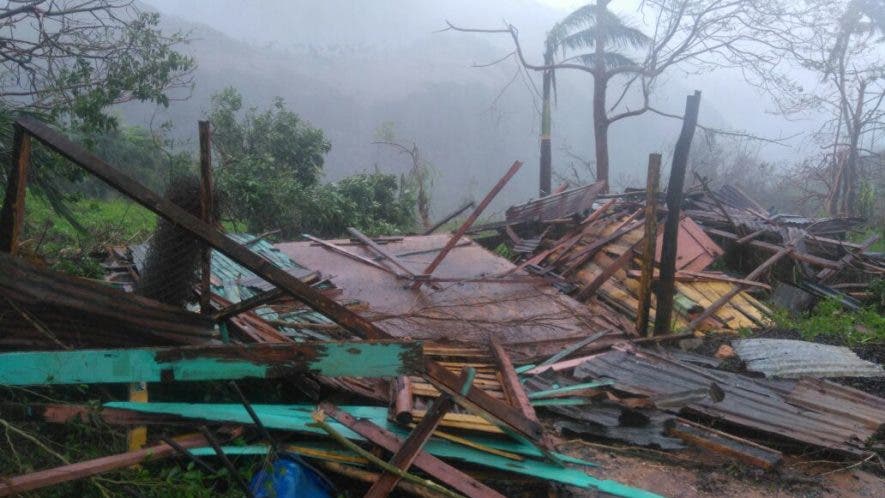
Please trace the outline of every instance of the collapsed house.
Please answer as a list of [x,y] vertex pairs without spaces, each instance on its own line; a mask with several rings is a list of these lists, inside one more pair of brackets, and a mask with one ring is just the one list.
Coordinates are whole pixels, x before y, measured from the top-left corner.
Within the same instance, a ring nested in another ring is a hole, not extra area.
[[[790,286],[810,296],[835,296],[851,306],[866,281],[885,273],[882,256],[866,251],[873,242],[847,243],[843,234],[859,220],[817,220],[772,215],[733,187],[687,191],[677,239],[673,333],[649,336],[638,324],[643,314],[653,320],[659,303],[649,292],[663,243],[658,236],[655,256],[646,259],[641,248],[648,224],[646,191],[606,195],[598,182],[510,208],[503,223],[472,225],[521,164],[517,162],[454,233],[371,238],[352,228],[350,239],[293,241],[273,244],[261,236],[223,233],[207,220],[192,216],[37,121],[25,117],[16,123],[21,136],[33,137],[189,234],[206,247],[194,292],[203,309],[189,311],[132,294],[145,271],[147,245],[107,248],[105,284],[43,270],[15,255],[23,218],[27,156],[18,156],[0,218],[0,316],[0,385],[132,384],[288,378],[307,401],[288,405],[253,404],[239,393],[227,403],[183,402],[134,396],[97,407],[74,403],[3,404],[4,417],[53,423],[93,419],[124,427],[174,428],[201,427],[201,433],[135,445],[128,452],[0,480],[0,496],[16,494],[160,458],[215,456],[231,470],[229,455],[272,455],[272,469],[286,461],[316,478],[319,489],[335,485],[322,475],[332,473],[371,483],[367,496],[385,496],[395,488],[418,495],[503,496],[507,492],[476,476],[476,467],[623,496],[658,496],[651,492],[594,476],[594,463],[557,451],[556,436],[571,435],[676,451],[688,446],[763,469],[776,470],[786,453],[811,448],[842,457],[861,458],[881,449],[878,437],[885,421],[885,400],[825,378],[883,375],[881,367],[842,353],[735,341],[734,346],[749,368],[728,369],[727,360],[675,348],[680,340],[769,326],[771,310],[760,300],[778,286],[762,274],[796,275]],[[256,495],[268,473],[249,484],[231,477],[246,495]],[[483,247],[503,243],[516,255],[515,263]],[[722,260],[737,261],[728,271],[710,269]],[[248,434],[248,445],[227,444],[233,437]],[[760,350],[781,351],[775,365]],[[832,362],[821,369],[820,357]]]

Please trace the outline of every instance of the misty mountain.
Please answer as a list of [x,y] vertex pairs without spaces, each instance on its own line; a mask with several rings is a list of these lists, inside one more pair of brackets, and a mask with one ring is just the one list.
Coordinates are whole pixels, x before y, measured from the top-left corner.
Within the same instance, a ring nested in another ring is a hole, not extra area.
[[[513,49],[507,36],[434,31],[445,27],[445,19],[467,26],[498,27],[504,18],[520,27],[520,36],[528,57],[539,59],[544,32],[562,13],[528,0],[483,2],[482,11],[469,1],[440,2],[391,0],[364,2],[333,0],[322,2],[277,0],[248,4],[229,0],[203,3],[156,0],[151,3],[164,14],[164,30],[188,32],[193,41],[182,49],[197,60],[193,90],[164,110],[138,104],[125,105],[121,111],[127,123],[157,126],[166,120],[175,124],[175,135],[195,147],[196,121],[206,115],[211,94],[231,85],[242,93],[246,106],[266,107],[276,95],[285,99],[289,107],[324,132],[333,145],[326,162],[327,181],[376,167],[385,172],[401,173],[409,169],[408,159],[383,146],[372,144],[380,125],[392,122],[398,138],[407,143],[415,142],[437,171],[432,199],[436,217],[468,198],[483,195],[515,159],[526,163],[488,214],[537,195],[539,124],[539,75],[522,72],[512,58],[490,67],[471,67],[500,59]],[[558,99],[553,122],[554,169],[566,175],[572,168],[587,173],[579,158],[592,158],[591,98],[592,80],[587,74],[558,73]],[[650,115],[621,121],[611,129],[612,179],[615,187],[640,183],[649,152],[669,151],[679,131],[679,122]],[[677,77],[660,86],[657,100],[679,114],[690,89]],[[714,104],[702,104],[702,120],[722,125]]]

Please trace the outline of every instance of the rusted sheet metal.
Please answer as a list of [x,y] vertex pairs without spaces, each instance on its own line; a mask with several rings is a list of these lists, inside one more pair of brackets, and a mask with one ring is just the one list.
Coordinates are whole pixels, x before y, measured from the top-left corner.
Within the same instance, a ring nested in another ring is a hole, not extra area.
[[172,348],[86,350],[0,353],[0,386],[96,383],[188,381],[278,377],[298,373],[313,373],[330,376],[390,377],[422,372],[423,357],[420,343],[410,342],[378,341],[374,342],[361,341],[357,342],[329,342],[207,346]]
[[[682,410],[724,420],[740,426],[811,445],[855,455],[865,455],[864,443],[875,433],[869,427],[848,416],[800,407],[788,403],[778,384],[762,379],[754,379],[733,373],[699,367],[647,351],[616,350],[590,358],[574,370],[577,379],[609,378],[615,381],[614,389],[647,396],[659,396],[708,388],[715,383],[724,393],[724,398],[717,402],[711,399],[705,399],[686,406]],[[836,397],[826,397],[827,401],[836,402]]]
[[[294,260],[325,275],[335,275],[334,282],[342,291],[341,300],[366,302],[369,308],[363,314],[395,337],[410,337],[418,339],[453,338],[484,345],[493,334],[504,344],[515,341],[544,340],[579,336],[585,333],[586,323],[596,324],[598,316],[579,303],[561,294],[541,279],[523,282],[495,283],[495,275],[502,275],[515,268],[512,263],[469,240],[467,245],[454,248],[434,273],[435,278],[458,280],[441,283],[439,291],[419,293],[404,288],[403,281],[386,272],[365,265],[307,242],[291,242],[276,244],[279,249]],[[385,249],[396,256],[405,267],[419,275],[433,256],[432,251],[441,247],[449,239],[446,234],[411,236],[384,245]],[[375,256],[366,246],[356,245],[348,249],[365,257]],[[525,273],[517,272],[504,279],[525,278]]]
[[[701,271],[708,267],[717,258],[725,253],[703,230],[695,221],[688,217],[680,219],[679,230],[677,234],[676,270]],[[655,262],[660,262],[663,240],[663,233],[659,233],[656,241]]]
[[20,259],[0,253],[0,307],[0,330],[5,331],[0,338],[0,344],[29,348],[58,349],[62,344],[67,347],[110,346],[145,346],[167,344],[203,344],[217,335],[209,318],[120,290],[105,284],[38,268]]
[[522,223],[532,221],[544,222],[564,218],[587,211],[591,208],[596,198],[603,190],[606,182],[596,182],[591,184],[571,189],[558,194],[551,195],[522,204],[510,207],[506,213],[506,221],[510,224]]
[[771,339],[762,338],[731,341],[737,355],[747,364],[747,370],[764,373],[767,377],[790,378],[812,377],[816,378],[839,377],[878,377],[885,376],[882,366],[860,359],[850,348],[795,340]]

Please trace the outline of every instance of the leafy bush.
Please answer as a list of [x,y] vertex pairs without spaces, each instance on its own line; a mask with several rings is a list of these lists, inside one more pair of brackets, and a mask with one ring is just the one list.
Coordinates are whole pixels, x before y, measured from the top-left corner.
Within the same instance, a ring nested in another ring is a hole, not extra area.
[[321,130],[312,127],[286,108],[282,99],[275,99],[271,109],[261,112],[252,107],[241,118],[242,98],[235,89],[229,88],[212,97],[213,146],[220,159],[216,175],[219,192],[230,218],[244,222],[247,230],[255,233],[279,229],[283,237],[291,238],[305,232],[320,236],[337,236],[345,233],[347,227],[354,226],[370,234],[398,233],[413,227],[415,196],[410,185],[394,176],[377,172],[356,174],[331,184],[320,185],[324,155],[331,149]]

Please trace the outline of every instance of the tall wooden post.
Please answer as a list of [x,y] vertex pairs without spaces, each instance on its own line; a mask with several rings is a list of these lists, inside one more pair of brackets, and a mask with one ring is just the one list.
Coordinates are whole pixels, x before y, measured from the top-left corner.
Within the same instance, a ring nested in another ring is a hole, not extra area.
[[659,335],[667,334],[670,330],[675,284],[677,241],[686,169],[693,135],[696,127],[701,94],[699,90],[692,95],[687,97],[686,106],[682,129],[674,151],[674,156],[669,181],[667,195],[667,217],[665,222],[660,267],[660,278],[657,288],[657,301],[654,334]]
[[30,162],[31,146],[31,137],[21,126],[15,124],[10,170],[8,175],[4,202],[0,214],[0,250],[12,254],[16,253],[24,222],[27,179],[27,175]]
[[[551,130],[552,126],[551,103],[551,96],[554,73],[549,69],[543,72],[543,95],[541,125],[540,150],[539,187],[539,196],[544,197],[552,194],[552,157]],[[553,54],[549,47],[545,54],[545,65],[553,65]]]
[[[213,225],[213,190],[211,164],[211,134],[209,121],[199,121],[198,126],[200,146],[200,164],[201,186],[200,190],[201,200],[201,218],[207,225]],[[210,298],[211,294],[211,255],[212,249],[208,244],[204,244],[201,260],[200,305],[202,314],[207,314],[211,312]]]
[[648,327],[653,278],[657,227],[657,192],[659,188],[661,158],[661,154],[650,154],[648,164],[644,235],[642,242],[641,270],[636,326],[639,336],[646,335]]

